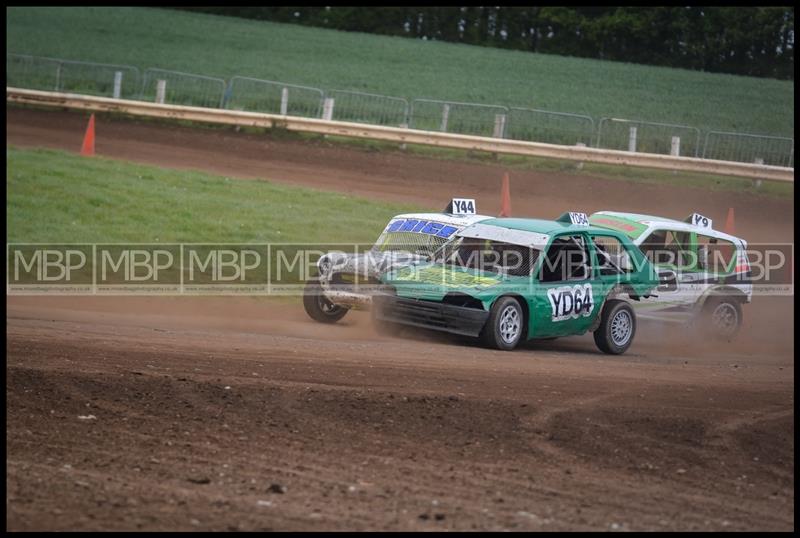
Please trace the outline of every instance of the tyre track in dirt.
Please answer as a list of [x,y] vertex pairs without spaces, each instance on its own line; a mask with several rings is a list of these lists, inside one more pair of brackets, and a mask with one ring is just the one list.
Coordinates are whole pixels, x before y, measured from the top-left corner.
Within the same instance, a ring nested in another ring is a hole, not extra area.
[[[395,339],[375,335],[366,316],[356,316],[328,343],[315,332],[317,325],[281,304],[227,301],[229,312],[260,311],[258,327],[226,325],[219,299],[189,298],[180,301],[136,298],[8,298],[7,363],[9,529],[231,529],[544,530],[621,529],[641,530],[784,529],[793,527],[793,417],[791,357],[756,360],[735,370],[717,355],[661,362],[659,349],[643,345],[639,357],[607,361],[580,338],[568,346],[500,353],[429,338]],[[718,440],[711,432],[732,420],[738,432],[742,413],[749,415],[775,410],[762,425],[760,445]],[[159,311],[158,331],[148,324],[148,311]],[[268,492],[273,482],[288,488],[282,495]],[[763,456],[779,444],[783,459]],[[197,314],[213,304],[214,315]],[[97,420],[77,420],[91,412]],[[308,327],[310,336],[294,336]]]

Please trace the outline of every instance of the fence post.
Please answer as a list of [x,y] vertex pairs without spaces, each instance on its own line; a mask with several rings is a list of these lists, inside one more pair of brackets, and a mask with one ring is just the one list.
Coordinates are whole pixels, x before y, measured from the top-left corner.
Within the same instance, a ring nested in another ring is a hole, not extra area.
[[636,152],[637,134],[637,127],[631,125],[630,130],[629,137],[628,152]]
[[[582,170],[584,166],[584,162],[583,161],[579,161],[576,165],[577,170]],[[575,147],[579,147],[584,148],[588,146],[585,143],[581,142],[577,142]]]
[[671,142],[671,148],[670,155],[675,156],[680,156],[680,137],[674,136],[673,135]]
[[162,79],[157,80],[156,94],[156,98],[155,102],[159,104],[164,104],[165,100],[166,84],[166,80]]
[[114,78],[113,99],[121,99],[121,88],[123,75],[123,71],[116,71]]
[[[405,123],[401,123],[399,127],[403,129],[407,129],[409,128],[409,124],[404,122]],[[400,146],[400,149],[404,151],[405,150],[407,149],[407,145],[406,143],[402,143]]]
[[[754,158],[754,163],[758,165],[763,165],[764,163],[764,159],[759,157]],[[757,189],[761,187],[762,185],[762,180],[757,178],[754,182],[754,187]]]
[[62,64],[59,62],[57,65],[56,74],[56,78],[55,91],[60,91],[61,77]]
[[440,127],[440,131],[447,132],[447,127],[449,115],[450,107],[446,102],[443,106],[443,110],[442,119]]
[[[753,162],[758,165],[763,165],[764,163],[764,159],[760,157],[756,157]],[[754,181],[754,185],[756,189],[760,188],[762,185],[762,181],[761,179],[757,179]]]
[[227,109],[233,95],[234,77],[232,77],[228,83],[224,85],[222,96],[220,100],[219,108],[223,109]]
[[493,137],[498,138],[504,138],[505,130],[506,118],[506,114],[496,114],[495,117],[494,129],[493,133]]
[[325,97],[323,104],[323,120],[331,121],[333,117],[334,103],[334,99]]
[[288,109],[288,103],[289,93],[288,88],[284,87],[282,90],[281,98],[280,113],[282,115],[287,115]]

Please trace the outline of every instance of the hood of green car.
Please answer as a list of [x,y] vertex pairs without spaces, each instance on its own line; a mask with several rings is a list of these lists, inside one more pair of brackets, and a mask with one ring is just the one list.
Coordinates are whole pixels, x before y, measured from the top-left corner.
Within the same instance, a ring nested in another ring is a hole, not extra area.
[[440,301],[449,293],[462,293],[477,297],[487,294],[494,295],[494,288],[507,281],[508,277],[496,273],[455,266],[429,263],[405,266],[388,272],[381,277],[382,282],[395,288],[398,296]]

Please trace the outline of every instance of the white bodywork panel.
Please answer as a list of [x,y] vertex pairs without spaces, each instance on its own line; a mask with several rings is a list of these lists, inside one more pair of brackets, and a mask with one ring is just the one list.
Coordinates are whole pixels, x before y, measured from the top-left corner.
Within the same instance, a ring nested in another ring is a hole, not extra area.
[[529,247],[538,250],[542,250],[545,248],[550,236],[546,234],[541,233],[476,223],[466,228],[457,234],[459,237],[477,239],[491,240]]
[[634,244],[639,245],[653,231],[657,229],[675,230],[681,232],[693,232],[712,237],[729,241],[735,244],[742,244],[746,249],[746,241],[740,238],[710,228],[693,225],[686,222],[670,219],[630,213],[606,211],[599,211],[592,215],[603,215],[621,218],[635,221],[643,225],[647,226],[647,230],[634,240]]

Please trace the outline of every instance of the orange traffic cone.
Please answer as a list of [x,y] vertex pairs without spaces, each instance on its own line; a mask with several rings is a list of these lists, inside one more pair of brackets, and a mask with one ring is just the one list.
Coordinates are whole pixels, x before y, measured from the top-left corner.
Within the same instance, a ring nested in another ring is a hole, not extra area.
[[509,182],[509,176],[507,172],[504,174],[501,193],[501,211],[499,215],[501,217],[510,217],[511,215],[510,189]]
[[95,156],[95,118],[93,113],[90,117],[88,125],[85,134],[80,154],[83,156]]
[[731,207],[728,212],[725,225],[724,232],[730,235],[735,235],[734,216],[734,209]]

